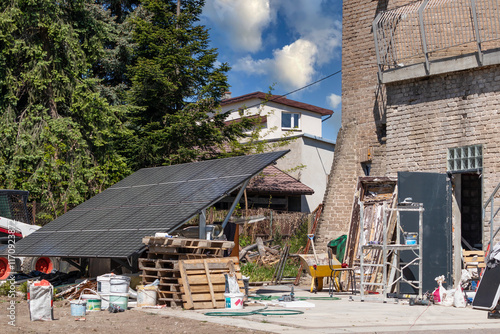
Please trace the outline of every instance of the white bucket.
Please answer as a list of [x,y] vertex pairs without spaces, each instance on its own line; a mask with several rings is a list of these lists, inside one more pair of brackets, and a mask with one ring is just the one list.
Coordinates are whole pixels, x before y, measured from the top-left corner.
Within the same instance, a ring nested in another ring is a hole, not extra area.
[[123,276],[115,275],[110,277],[110,288],[109,292],[112,293],[128,293],[129,289],[130,282],[131,278],[127,276]]
[[155,306],[157,303],[157,287],[155,286],[146,286],[141,285],[137,286],[137,305],[138,307],[149,306]]
[[101,311],[101,297],[97,295],[93,294],[81,294],[81,299],[85,301],[86,301],[86,310],[89,311]]
[[108,309],[109,305],[110,294],[102,294],[102,293],[100,294],[101,298],[101,310],[106,311]]
[[111,293],[109,296],[109,304],[113,304],[116,305],[125,310],[127,310],[128,306],[128,300],[129,296],[128,293]]
[[101,293],[102,294],[109,294],[110,292],[110,280],[112,276],[116,276],[113,274],[104,274],[106,275],[97,276],[97,292]]
[[225,298],[225,308],[228,309],[243,309],[243,302],[244,294],[242,293],[226,293],[224,294]]

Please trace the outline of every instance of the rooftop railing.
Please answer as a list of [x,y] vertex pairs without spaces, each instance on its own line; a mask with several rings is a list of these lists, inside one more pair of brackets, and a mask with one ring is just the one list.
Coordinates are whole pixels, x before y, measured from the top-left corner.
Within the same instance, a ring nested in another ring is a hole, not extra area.
[[479,64],[482,64],[483,54],[486,50],[500,48],[500,0],[421,0],[401,7],[379,13],[373,23],[374,37],[379,71],[383,72],[391,69],[424,62],[427,73],[429,73],[430,63],[435,60],[458,56],[465,54],[477,53]]

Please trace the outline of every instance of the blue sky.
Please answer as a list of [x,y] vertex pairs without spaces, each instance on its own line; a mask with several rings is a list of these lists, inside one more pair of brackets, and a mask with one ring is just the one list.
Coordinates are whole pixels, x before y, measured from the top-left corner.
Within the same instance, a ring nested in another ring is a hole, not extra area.
[[[220,62],[227,62],[232,68],[228,75],[230,90],[234,97],[257,91],[268,92],[273,85],[273,94],[282,95],[305,86],[341,70],[341,33],[342,1],[338,0],[207,0],[203,12],[201,23],[210,29],[211,46],[218,48]],[[287,96],[288,98],[333,110],[335,115],[323,123],[323,137],[335,142],[341,119],[341,75],[340,73],[309,87]]]

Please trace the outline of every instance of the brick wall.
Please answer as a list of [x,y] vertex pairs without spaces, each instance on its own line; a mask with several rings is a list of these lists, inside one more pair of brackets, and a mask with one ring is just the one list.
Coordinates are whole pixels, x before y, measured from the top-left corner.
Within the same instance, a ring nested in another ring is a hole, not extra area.
[[[358,177],[364,175],[360,163],[366,160],[366,151],[371,151],[372,176],[395,176],[398,171],[423,171],[446,172],[446,149],[453,147],[480,144],[484,144],[483,199],[487,198],[500,180],[500,67],[490,67],[410,81],[399,82],[385,86],[378,84],[376,58],[372,29],[372,22],[378,12],[410,3],[406,0],[382,0],[376,1],[350,0],[343,3],[342,88],[342,128],[337,137],[336,149],[328,186],[324,199],[324,209],[317,232],[317,248],[325,248],[326,242],[348,232],[353,198]],[[489,240],[489,226],[484,226],[485,241]]]
[[366,158],[367,148],[372,154],[372,175],[385,175],[385,145],[383,135],[381,131],[384,121],[384,88],[378,84],[376,56],[372,31],[372,23],[377,11],[387,7],[387,0],[373,1],[350,0],[343,3],[342,87],[342,128],[337,137],[336,148],[328,188],[324,199],[325,209],[319,223],[317,244],[321,247],[325,246],[327,241],[348,233],[353,197],[358,177],[364,175],[361,164]]
[[[500,66],[491,66],[472,70],[452,73],[419,80],[400,82],[387,86],[387,171],[389,176],[396,176],[398,171],[447,172],[447,148],[483,144],[483,197],[485,201],[500,181]],[[484,227],[484,242],[489,242],[489,226],[487,223]]]

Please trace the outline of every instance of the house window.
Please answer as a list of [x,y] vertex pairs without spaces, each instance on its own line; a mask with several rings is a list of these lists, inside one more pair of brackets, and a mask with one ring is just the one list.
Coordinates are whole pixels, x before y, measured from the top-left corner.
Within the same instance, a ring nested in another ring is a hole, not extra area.
[[447,161],[448,163],[448,171],[459,171],[476,170],[482,168],[482,145],[471,145],[473,146],[468,146],[453,148],[449,148],[448,151]]
[[281,125],[283,129],[300,129],[300,114],[298,113],[294,113],[282,112],[282,123]]

